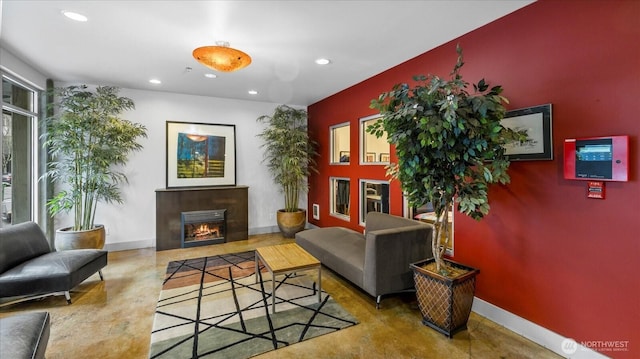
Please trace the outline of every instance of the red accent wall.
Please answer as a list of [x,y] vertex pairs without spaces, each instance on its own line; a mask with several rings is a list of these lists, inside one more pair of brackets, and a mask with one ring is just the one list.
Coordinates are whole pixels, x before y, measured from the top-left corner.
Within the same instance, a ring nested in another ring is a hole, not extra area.
[[[548,1],[544,0],[533,4],[310,106],[310,128],[321,146],[320,173],[310,179],[309,204],[320,204],[320,221],[309,220],[319,226],[344,226],[359,230],[355,211],[350,223],[329,216],[329,176],[349,177],[352,181],[352,203],[358,203],[356,186],[360,178],[385,179],[383,166],[329,166],[329,126],[351,120],[351,153],[358,153],[358,119],[375,113],[368,107],[370,100],[396,83],[411,81],[412,75],[432,73],[447,77],[455,62],[457,42],[463,47],[466,64],[461,72],[467,81],[475,82],[484,76],[492,85],[501,84],[512,109],[552,103],[554,160],[513,162],[510,171],[512,182],[509,186],[494,186],[490,192],[491,214],[480,223],[460,214],[455,214],[455,259],[481,269],[476,296],[575,341],[629,341],[627,351],[602,351],[605,355],[617,358],[637,358],[640,354],[640,272],[640,196],[638,142],[640,127],[640,1]],[[563,139],[606,135],[630,135],[630,167],[629,182],[607,182],[606,200],[586,199],[586,182],[563,180]],[[391,197],[393,214],[402,214],[402,201],[398,183],[393,184]]]

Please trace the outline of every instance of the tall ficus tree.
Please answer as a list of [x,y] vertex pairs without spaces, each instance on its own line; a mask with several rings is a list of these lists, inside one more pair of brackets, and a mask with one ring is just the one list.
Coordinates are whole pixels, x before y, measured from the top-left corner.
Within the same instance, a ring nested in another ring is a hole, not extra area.
[[383,93],[371,102],[371,108],[379,110],[383,119],[366,130],[380,137],[385,131],[389,142],[395,146],[398,162],[391,165],[388,174],[400,181],[402,189],[412,207],[419,207],[429,202],[433,205],[436,217],[432,248],[438,272],[447,273],[443,257],[450,240],[449,211],[455,200],[457,210],[479,221],[489,213],[488,186],[493,183],[509,184],[510,178],[507,172],[510,162],[505,153],[504,145],[513,141],[526,141],[526,133],[514,131],[502,126],[501,122],[506,112],[504,104],[509,102],[501,94],[504,90],[499,86],[490,87],[483,79],[473,86],[473,93],[468,92],[468,83],[463,80],[460,71],[464,64],[462,50],[458,47],[458,58],[449,79],[443,79],[435,75],[415,76],[413,87],[405,83],[394,85],[391,91]]

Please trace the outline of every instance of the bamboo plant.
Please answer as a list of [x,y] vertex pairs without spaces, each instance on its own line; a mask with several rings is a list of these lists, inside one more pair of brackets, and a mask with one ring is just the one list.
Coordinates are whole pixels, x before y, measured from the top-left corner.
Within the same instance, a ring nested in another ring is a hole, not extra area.
[[510,164],[504,145],[513,141],[526,141],[526,132],[517,132],[502,126],[501,121],[506,112],[505,105],[509,101],[501,95],[503,91],[501,86],[490,87],[483,79],[473,86],[473,93],[468,91],[468,83],[462,79],[460,71],[464,65],[462,49],[457,47],[458,57],[449,79],[443,79],[435,75],[425,75],[414,76],[415,86],[411,86],[405,83],[394,85],[391,91],[383,93],[371,102],[371,108],[379,110],[383,119],[366,130],[380,137],[386,131],[388,140],[396,148],[397,162],[388,167],[388,175],[398,180],[412,207],[419,207],[431,201],[436,217],[432,247],[437,272],[445,275],[449,272],[443,258],[451,237],[448,224],[452,204],[457,204],[457,210],[479,221],[489,213],[488,186],[493,183],[509,184],[510,178],[507,171]]
[[143,146],[136,141],[141,137],[146,137],[146,127],[119,117],[123,111],[134,109],[134,101],[128,98],[118,96],[119,89],[115,87],[101,86],[92,91],[85,85],[52,89],[57,101],[48,105],[55,109],[54,115],[46,119],[46,130],[43,135],[43,144],[51,158],[44,176],[56,184],[58,192],[46,203],[52,217],[59,213],[73,211],[74,223],[72,230],[77,231],[93,229],[96,211],[98,202],[123,203],[119,185],[127,182],[127,177],[120,167],[125,165],[131,152],[140,150]]
[[267,166],[275,182],[280,188],[284,195],[284,212],[294,212],[298,211],[300,193],[307,189],[307,178],[312,171],[316,171],[316,165],[315,156],[317,156],[316,143],[309,138],[307,123],[307,112],[302,109],[296,109],[286,105],[279,105],[271,116],[265,115],[259,117],[257,121],[267,125],[258,136],[264,141],[261,146],[265,151],[263,161]]

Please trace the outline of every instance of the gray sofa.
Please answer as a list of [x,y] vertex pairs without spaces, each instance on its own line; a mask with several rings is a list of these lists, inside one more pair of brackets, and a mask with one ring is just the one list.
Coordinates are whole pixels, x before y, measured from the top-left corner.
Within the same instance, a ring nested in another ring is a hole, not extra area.
[[33,312],[8,316],[0,319],[0,357],[3,359],[40,359],[45,358],[45,354],[50,335],[50,317],[48,312]]
[[101,269],[107,265],[107,250],[83,249],[59,251],[52,251],[44,234],[38,225],[33,222],[27,222],[0,229],[0,298],[43,295],[63,292],[69,304],[71,305],[70,290],[98,271],[101,280],[103,280]]
[[410,290],[414,288],[413,274],[408,264],[432,257],[431,246],[433,227],[428,224],[414,220],[376,212],[369,212],[366,218],[365,234],[341,227],[327,227],[306,230],[296,233],[296,242],[307,251],[320,260],[322,264],[339,274],[376,298],[376,305],[378,308],[382,295]]

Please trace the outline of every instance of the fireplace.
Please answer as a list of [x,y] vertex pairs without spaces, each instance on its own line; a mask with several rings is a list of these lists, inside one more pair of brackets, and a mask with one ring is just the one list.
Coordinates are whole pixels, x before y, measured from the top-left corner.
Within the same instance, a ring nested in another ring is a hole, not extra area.
[[222,243],[226,243],[226,208],[219,210],[208,210],[181,212],[181,247],[183,248],[199,246]]

